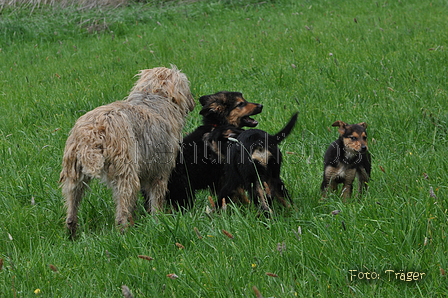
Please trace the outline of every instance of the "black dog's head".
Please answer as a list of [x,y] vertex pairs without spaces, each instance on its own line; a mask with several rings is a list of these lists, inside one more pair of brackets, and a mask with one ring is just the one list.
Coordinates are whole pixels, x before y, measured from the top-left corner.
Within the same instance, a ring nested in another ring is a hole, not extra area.
[[354,124],[350,125],[345,123],[342,121],[338,120],[331,125],[335,127],[339,127],[338,131],[343,141],[346,150],[350,150],[352,154],[364,153],[368,151],[367,132],[366,133],[367,124],[364,122],[358,124]]
[[254,127],[258,125],[258,122],[250,117],[251,116],[261,113],[263,107],[261,104],[251,103],[246,101],[241,93],[237,92],[222,91],[217,93],[200,97],[199,101],[203,107],[200,113],[203,117],[204,124],[219,125],[219,126],[226,125],[232,125],[237,128],[241,128],[245,126],[250,127]]

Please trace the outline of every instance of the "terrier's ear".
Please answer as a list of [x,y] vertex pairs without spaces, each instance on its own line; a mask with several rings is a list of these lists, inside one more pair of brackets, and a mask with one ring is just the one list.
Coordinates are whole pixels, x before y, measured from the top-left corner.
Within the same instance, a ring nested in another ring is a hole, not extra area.
[[364,122],[361,123],[357,124],[365,129],[367,128],[367,124]]
[[335,121],[332,125],[334,127],[339,127],[338,130],[339,134],[342,135],[345,133],[345,128],[347,124],[345,122],[338,120],[339,121]]

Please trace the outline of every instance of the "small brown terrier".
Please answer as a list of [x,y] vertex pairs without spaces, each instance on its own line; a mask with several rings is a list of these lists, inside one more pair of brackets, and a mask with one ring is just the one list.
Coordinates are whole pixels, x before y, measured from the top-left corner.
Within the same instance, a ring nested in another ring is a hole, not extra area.
[[327,196],[328,186],[334,192],[337,188],[338,184],[343,184],[342,194],[343,198],[348,198],[352,196],[353,182],[356,176],[359,182],[358,192],[362,193],[363,188],[367,189],[371,170],[371,157],[368,151],[366,127],[368,125],[364,122],[357,124],[350,125],[340,121],[336,121],[331,126],[339,127],[338,131],[340,135],[339,139],[333,142],[326,151],[324,159],[324,170],[323,181],[321,187],[323,197]]

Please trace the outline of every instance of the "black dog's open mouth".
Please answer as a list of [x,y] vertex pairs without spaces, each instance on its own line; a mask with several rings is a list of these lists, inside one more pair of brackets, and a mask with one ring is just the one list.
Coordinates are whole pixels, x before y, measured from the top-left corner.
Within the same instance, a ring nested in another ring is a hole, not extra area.
[[255,119],[248,117],[250,116],[245,116],[247,117],[243,117],[242,120],[243,126],[252,127],[254,127],[258,125],[258,121],[254,120]]
[[243,117],[242,120],[242,126],[253,127],[257,126],[258,125],[258,121],[248,116],[251,116],[256,115],[262,112],[263,106],[264,105],[258,104],[256,108],[251,115]]

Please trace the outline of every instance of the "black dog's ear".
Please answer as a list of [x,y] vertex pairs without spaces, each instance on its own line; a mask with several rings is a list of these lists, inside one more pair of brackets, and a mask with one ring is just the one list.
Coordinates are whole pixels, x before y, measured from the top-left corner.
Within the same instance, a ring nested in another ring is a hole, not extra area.
[[217,102],[225,102],[229,94],[235,93],[240,95],[241,98],[242,96],[242,94],[241,93],[225,91],[220,91],[218,92],[213,94],[201,96],[199,99],[199,101],[203,107],[206,107],[211,105],[212,103]]
[[204,95],[199,98],[199,101],[203,107],[210,104],[213,100],[213,95]]
[[214,102],[212,102],[203,107],[200,112],[200,115],[205,116],[207,116],[211,114],[217,114],[222,113],[225,109],[225,107],[221,105]]
[[338,131],[340,135],[343,135],[345,133],[345,129],[347,125],[345,122],[338,120],[339,121],[335,121],[332,125],[334,127],[339,127]]
[[367,124],[364,122],[361,123],[357,124],[365,129],[367,128]]
[[218,93],[214,94],[201,96],[199,99],[200,104],[201,102],[202,108],[200,112],[200,115],[205,116],[207,116],[211,114],[219,113],[224,107],[221,105],[217,104],[217,94],[220,94]]
[[200,112],[200,115],[205,116],[207,116],[211,111],[208,107],[213,100],[212,99],[212,95],[204,95],[199,98],[199,101],[202,106],[202,108]]

